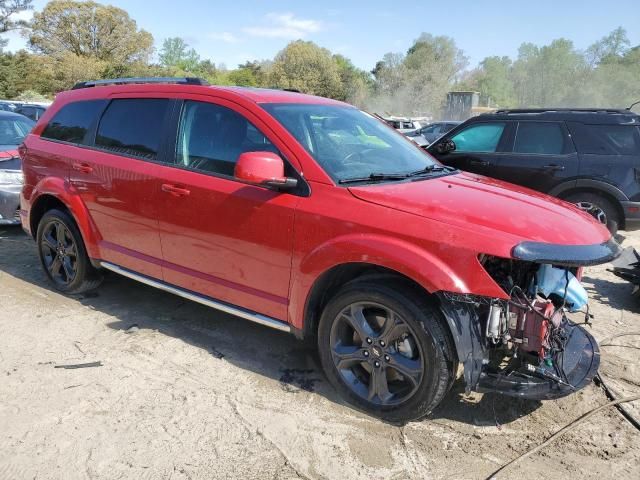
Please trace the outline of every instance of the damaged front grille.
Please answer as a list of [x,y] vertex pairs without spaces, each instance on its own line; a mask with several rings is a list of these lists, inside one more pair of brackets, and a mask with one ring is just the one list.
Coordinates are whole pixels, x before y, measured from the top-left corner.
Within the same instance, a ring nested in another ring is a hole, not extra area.
[[[482,255],[479,260],[490,276],[507,293],[508,299],[491,298],[443,291],[440,295],[443,311],[458,334],[455,341],[474,354],[463,351],[458,353],[464,365],[466,381],[477,379],[477,383],[471,383],[468,387],[530,398],[552,398],[568,394],[589,382],[597,372],[599,357],[597,344],[590,334],[567,318],[567,312],[576,312],[586,307],[587,294],[569,269],[551,265]],[[467,306],[468,318],[452,315],[456,304]],[[466,368],[482,370],[466,375]],[[467,327],[461,322],[472,322]]]

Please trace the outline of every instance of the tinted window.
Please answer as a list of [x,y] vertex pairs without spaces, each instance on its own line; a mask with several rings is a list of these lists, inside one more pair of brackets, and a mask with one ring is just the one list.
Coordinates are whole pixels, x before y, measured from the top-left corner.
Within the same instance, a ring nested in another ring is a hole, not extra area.
[[457,152],[496,152],[501,137],[506,125],[505,123],[495,123],[480,123],[472,125],[453,136],[452,139],[455,143]]
[[89,144],[90,140],[86,138],[91,125],[105,104],[103,100],[87,101],[77,102],[65,105],[58,113],[56,113],[44,130],[41,136],[45,138],[73,143],[80,144]]
[[176,149],[176,159],[178,164],[186,167],[233,177],[236,162],[241,153],[251,151],[269,151],[277,153],[276,149],[262,133],[242,116],[234,111],[222,106],[202,102],[186,101],[181,116]]
[[589,154],[618,155],[640,155],[640,132],[639,127],[630,125],[589,125],[573,123],[570,126],[574,141],[579,152]]
[[169,103],[168,99],[120,99],[112,101],[101,118],[96,137],[96,146],[121,154],[137,156],[149,160],[156,160],[162,136],[162,130]]
[[545,154],[556,155],[565,153],[565,135],[561,124],[549,122],[520,122],[518,125],[513,151],[516,153],[539,154]]

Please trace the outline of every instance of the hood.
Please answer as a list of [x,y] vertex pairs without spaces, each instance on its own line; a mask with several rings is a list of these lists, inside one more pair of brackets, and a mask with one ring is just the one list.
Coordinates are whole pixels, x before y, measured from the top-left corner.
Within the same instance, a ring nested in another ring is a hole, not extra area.
[[609,231],[589,215],[561,200],[516,185],[477,175],[463,172],[457,174],[419,180],[411,182],[375,184],[348,188],[352,194],[359,199],[440,222],[472,230],[491,230],[511,235],[523,240],[564,245],[588,245],[604,243],[610,239]]
[[17,146],[4,146],[0,147],[0,161],[7,160],[12,158],[19,157],[19,153],[17,149]]
[[6,150],[4,151],[0,151],[0,169],[5,170],[21,170],[21,161],[17,150]]

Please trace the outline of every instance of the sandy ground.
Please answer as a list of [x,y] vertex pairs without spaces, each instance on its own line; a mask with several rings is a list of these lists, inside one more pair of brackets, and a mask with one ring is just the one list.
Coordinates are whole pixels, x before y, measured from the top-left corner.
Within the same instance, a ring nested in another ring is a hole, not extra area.
[[[229,478],[272,479],[484,478],[498,466],[534,446],[574,418],[608,400],[595,384],[568,398],[541,403],[521,401],[488,394],[465,397],[459,381],[438,410],[426,419],[399,427],[371,418],[346,406],[323,378],[314,353],[290,336],[206,308],[111,274],[96,293],[68,298],[49,289],[40,270],[33,242],[17,228],[0,227],[0,479],[215,479]],[[574,479],[640,479],[640,433],[628,424],[614,408],[601,413],[534,456],[513,467],[499,478]],[[605,267],[588,268],[585,278],[595,316],[593,332],[598,340],[619,332],[640,330],[640,301],[631,295],[631,286],[605,271]],[[640,337],[623,337],[602,348],[602,372],[621,394],[640,393],[639,357]],[[55,369],[54,365],[101,361],[102,367],[73,370]],[[640,245],[640,234],[628,235],[624,245]],[[640,416],[639,401],[634,412]]]

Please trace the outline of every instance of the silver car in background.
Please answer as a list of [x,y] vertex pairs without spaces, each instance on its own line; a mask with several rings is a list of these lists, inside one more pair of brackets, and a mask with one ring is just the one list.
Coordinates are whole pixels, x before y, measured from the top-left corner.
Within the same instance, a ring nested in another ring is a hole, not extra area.
[[412,141],[422,147],[427,146],[432,143],[437,139],[463,122],[457,121],[441,121],[432,123],[414,131],[404,134]]
[[18,155],[17,148],[35,124],[31,119],[16,113],[0,111],[0,225],[20,225],[19,204],[23,178],[21,167],[21,161]]

